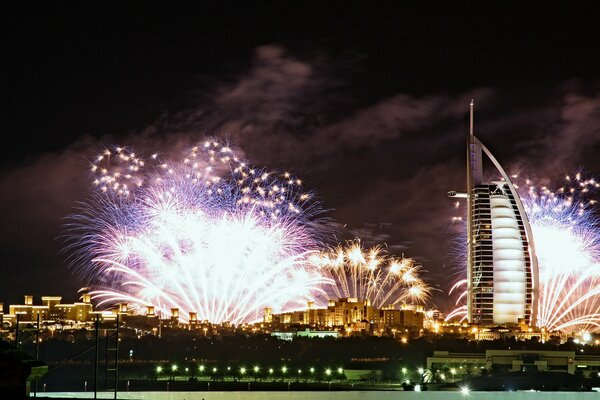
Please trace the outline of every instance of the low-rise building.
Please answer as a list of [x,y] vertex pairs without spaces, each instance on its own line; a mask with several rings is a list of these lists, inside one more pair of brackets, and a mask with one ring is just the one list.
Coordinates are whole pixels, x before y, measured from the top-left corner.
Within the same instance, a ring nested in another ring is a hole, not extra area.
[[434,351],[433,356],[427,358],[427,368],[432,371],[444,371],[449,372],[451,377],[456,380],[461,379],[468,375],[479,375],[481,371],[492,372],[542,371],[553,372],[566,372],[572,374],[579,368],[585,375],[597,375],[600,371],[600,356],[579,355],[574,351],[536,350],[486,350],[486,353],[451,353],[447,351]]
[[43,304],[34,304],[33,295],[24,295],[24,304],[9,305],[9,314],[3,314],[2,321],[12,326],[18,319],[20,323],[37,323],[39,317],[39,321],[63,321],[86,322],[92,321],[93,306],[91,302],[91,297],[87,292],[82,295],[82,301],[69,304],[67,303],[61,303],[62,296],[42,296],[41,300]]
[[262,324],[267,324],[276,330],[297,329],[301,327],[310,327],[312,331],[320,329],[330,330],[335,329],[346,332],[346,334],[362,334],[391,335],[401,331],[404,336],[419,336],[423,333],[425,317],[425,313],[422,306],[405,305],[397,306],[392,305],[383,307],[379,309],[373,306],[370,301],[354,298],[341,298],[337,300],[329,300],[327,308],[316,308],[313,302],[307,302],[307,309],[273,314],[272,308],[265,308]]

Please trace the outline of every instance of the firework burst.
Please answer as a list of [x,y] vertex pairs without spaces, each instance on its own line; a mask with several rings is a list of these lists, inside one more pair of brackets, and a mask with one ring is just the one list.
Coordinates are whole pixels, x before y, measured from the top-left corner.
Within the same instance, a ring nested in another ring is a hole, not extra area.
[[401,303],[423,303],[428,299],[431,289],[419,276],[422,267],[410,258],[403,258],[388,257],[379,245],[365,250],[360,241],[358,239],[346,243],[346,246],[339,246],[330,250],[316,254],[310,257],[311,263],[316,266],[334,282],[330,295],[339,298],[349,298],[367,299],[377,308],[388,305],[395,305]]
[[101,304],[128,303],[138,310],[152,304],[164,316],[169,316],[171,308],[178,308],[182,319],[187,321],[190,312],[197,312],[198,318],[217,322],[241,323],[256,319],[262,308],[268,306],[278,311],[294,308],[323,294],[322,285],[332,283],[306,259],[318,248],[319,218],[320,209],[309,193],[303,191],[301,180],[289,173],[279,174],[253,167],[242,161],[231,148],[215,140],[208,140],[194,147],[179,161],[162,160],[158,153],[144,159],[128,148],[116,147],[100,153],[90,167],[94,190],[89,200],[82,203],[67,225],[68,240],[66,248],[72,252],[72,262],[94,285],[93,297]]
[[526,195],[522,196],[531,222],[540,268],[540,286],[538,316],[538,325],[553,330],[559,330],[567,332],[578,330],[592,330],[597,331],[600,327],[600,239],[598,225],[591,208],[595,201],[585,199],[585,194],[597,186],[594,180],[583,181],[578,174],[575,179],[578,187],[560,188],[557,193],[544,188],[534,189],[530,186]]

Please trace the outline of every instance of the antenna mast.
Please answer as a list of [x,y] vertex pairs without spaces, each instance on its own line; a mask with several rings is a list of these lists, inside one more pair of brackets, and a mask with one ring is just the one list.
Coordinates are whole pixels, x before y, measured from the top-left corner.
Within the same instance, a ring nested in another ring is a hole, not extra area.
[[470,128],[469,133],[470,131],[470,136],[473,136],[474,134],[474,122],[473,124],[474,118],[474,103],[473,98],[470,103]]

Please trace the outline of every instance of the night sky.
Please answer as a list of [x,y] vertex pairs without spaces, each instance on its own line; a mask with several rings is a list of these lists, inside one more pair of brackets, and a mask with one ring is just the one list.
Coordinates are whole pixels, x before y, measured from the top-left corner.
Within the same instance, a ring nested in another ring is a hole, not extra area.
[[208,2],[186,7],[151,1],[121,4],[52,2],[37,5],[16,3],[3,9],[4,102],[3,155],[0,160],[0,247],[1,257],[0,302],[20,302],[22,294],[56,294],[75,301],[77,289],[86,283],[68,268],[61,250],[64,219],[89,192],[86,164],[104,144],[130,144],[149,151],[191,144],[208,134],[228,137],[254,164],[292,170],[304,178],[306,186],[316,192],[328,214],[338,225],[337,238],[361,237],[367,244],[386,243],[390,253],[416,258],[429,272],[423,277],[439,289],[433,300],[444,310],[450,306],[446,293],[458,266],[452,253],[457,230],[449,221],[454,212],[446,191],[465,190],[465,139],[470,99],[476,100],[476,133],[507,169],[546,184],[559,184],[564,174],[582,170],[591,176],[600,175],[600,25],[595,10],[582,3],[560,9],[506,2],[485,8],[460,2],[432,3],[397,2],[394,8],[383,2],[304,2],[302,8],[281,7],[290,2],[247,4]]

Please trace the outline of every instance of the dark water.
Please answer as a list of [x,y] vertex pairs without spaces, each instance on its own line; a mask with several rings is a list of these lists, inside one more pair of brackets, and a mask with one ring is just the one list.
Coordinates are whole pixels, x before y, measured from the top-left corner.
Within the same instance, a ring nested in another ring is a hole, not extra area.
[[[596,392],[473,392],[466,394],[459,392],[419,392],[381,391],[374,391],[364,392],[360,391],[344,392],[299,392],[284,392],[124,392],[118,394],[118,399],[171,400],[322,400],[393,400],[499,400],[503,399],[516,400],[600,400],[600,393]],[[38,397],[46,396],[56,398],[93,398],[93,393],[73,392],[55,393],[38,393]],[[113,399],[113,393],[101,393],[97,398]]]

